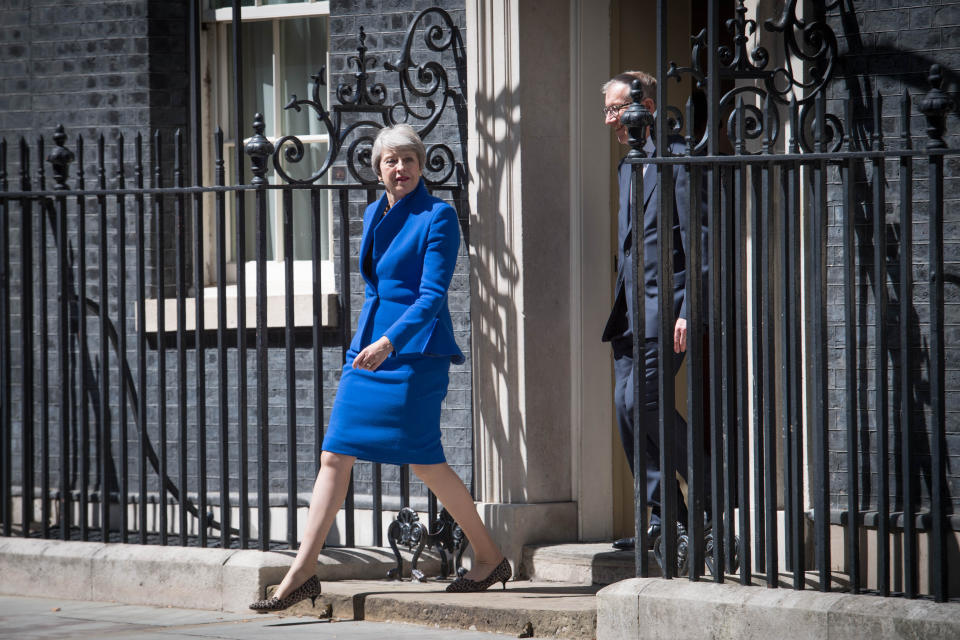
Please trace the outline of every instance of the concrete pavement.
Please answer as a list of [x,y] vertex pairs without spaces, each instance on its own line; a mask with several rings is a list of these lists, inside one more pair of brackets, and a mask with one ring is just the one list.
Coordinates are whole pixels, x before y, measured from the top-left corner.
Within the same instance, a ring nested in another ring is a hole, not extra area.
[[54,638],[102,639],[125,638],[168,640],[175,638],[222,639],[229,640],[296,639],[326,640],[331,639],[372,640],[502,640],[508,636],[492,633],[445,629],[399,623],[323,620],[307,617],[284,617],[175,608],[29,597],[0,596],[0,638],[23,640]]

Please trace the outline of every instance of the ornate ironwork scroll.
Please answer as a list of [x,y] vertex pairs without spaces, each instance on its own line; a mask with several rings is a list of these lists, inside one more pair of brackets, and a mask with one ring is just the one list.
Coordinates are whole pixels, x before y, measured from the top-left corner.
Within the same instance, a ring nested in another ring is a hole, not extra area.
[[420,520],[416,511],[408,507],[403,507],[388,528],[388,540],[398,565],[387,572],[388,579],[402,579],[403,571],[403,561],[397,545],[403,545],[410,549],[416,548],[411,563],[411,575],[414,582],[422,582],[426,580],[424,573],[417,568],[417,564],[424,548],[430,546],[436,549],[441,559],[440,578],[447,578],[451,572],[451,561],[458,576],[464,575],[466,571],[462,566],[462,557],[469,543],[462,530],[446,509],[442,509],[432,527],[432,531]]
[[[726,21],[724,28],[732,39],[732,45],[719,45],[716,52],[721,77],[737,80],[754,80],[756,84],[736,86],[721,97],[718,108],[728,121],[727,135],[730,139],[753,140],[765,135],[765,124],[773,125],[771,144],[779,138],[780,116],[777,108],[773,108],[773,116],[767,124],[761,106],[769,99],[780,105],[788,105],[794,95],[800,110],[801,146],[809,152],[813,148],[809,132],[818,125],[813,119],[813,103],[833,78],[838,56],[838,46],[835,34],[827,22],[801,19],[797,16],[797,0],[788,0],[777,18],[764,21],[763,29],[772,34],[779,34],[784,62],[783,67],[769,68],[771,56],[767,48],[759,45],[748,51],[749,38],[759,32],[756,20],[748,18],[744,0],[739,0],[735,17]],[[705,58],[708,54],[706,29],[691,38],[692,46],[690,66],[680,67],[671,62],[666,76],[679,81],[684,74],[695,78],[698,89],[706,85]],[[844,137],[843,123],[835,115],[827,114],[824,126],[831,150],[839,149]],[[683,126],[677,108],[668,106],[664,111],[674,133]],[[738,104],[742,100],[744,132],[736,132]],[[705,149],[709,131],[695,144],[694,153]],[[837,6],[837,2],[821,2],[825,11]],[[804,80],[801,71],[805,71],[809,79]]]
[[[337,102],[330,110],[324,108],[320,87],[326,86],[326,68],[311,76],[313,86],[311,99],[301,99],[293,94],[285,108],[299,112],[305,107],[311,108],[330,136],[328,152],[321,166],[308,178],[296,179],[284,169],[283,162],[298,163],[304,159],[305,145],[296,135],[285,135],[277,140],[272,154],[274,171],[287,183],[311,184],[322,178],[345,150],[345,161],[351,177],[361,184],[376,184],[371,165],[371,148],[378,129],[400,123],[410,123],[424,141],[434,130],[445,110],[460,94],[451,88],[445,67],[437,60],[415,61],[412,53],[419,30],[423,32],[424,42],[428,50],[439,54],[451,50],[456,61],[462,61],[462,38],[449,13],[433,6],[418,13],[408,28],[400,55],[395,61],[383,63],[383,69],[397,74],[400,99],[392,104],[388,104],[388,88],[383,82],[372,82],[371,71],[377,64],[377,59],[368,55],[365,29],[359,28],[357,55],[349,58],[347,62],[355,68],[354,84],[340,83],[334,92]],[[446,143],[427,144],[426,164],[422,170],[427,184],[443,184],[453,176],[459,163],[452,149]],[[431,15],[439,19],[440,24],[431,24],[425,30],[420,28]]]

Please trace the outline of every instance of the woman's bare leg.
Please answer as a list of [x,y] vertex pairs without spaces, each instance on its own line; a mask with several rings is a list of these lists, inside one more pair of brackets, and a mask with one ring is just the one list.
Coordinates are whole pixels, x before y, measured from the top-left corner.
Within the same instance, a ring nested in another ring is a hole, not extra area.
[[473,499],[460,478],[447,463],[427,465],[410,465],[415,474],[425,483],[461,527],[474,551],[474,562],[466,577],[472,580],[483,580],[502,561],[503,555],[479,517]]
[[294,561],[274,595],[281,599],[298,587],[316,572],[316,561],[339,509],[345,499],[348,489],[351,472],[356,457],[323,451],[321,455],[321,466],[313,489],[304,536]]

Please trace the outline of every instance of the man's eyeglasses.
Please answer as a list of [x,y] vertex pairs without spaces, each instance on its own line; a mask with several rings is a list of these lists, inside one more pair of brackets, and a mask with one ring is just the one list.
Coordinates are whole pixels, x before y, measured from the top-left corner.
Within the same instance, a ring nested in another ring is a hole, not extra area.
[[624,103],[616,105],[606,106],[602,107],[604,117],[613,116],[618,116],[620,111],[628,107],[631,103]]

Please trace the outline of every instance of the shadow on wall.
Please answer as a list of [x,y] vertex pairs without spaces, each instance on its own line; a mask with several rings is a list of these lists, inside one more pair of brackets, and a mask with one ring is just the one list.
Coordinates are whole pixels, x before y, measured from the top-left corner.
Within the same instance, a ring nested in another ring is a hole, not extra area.
[[[479,357],[474,360],[475,411],[486,426],[486,436],[500,455],[487,458],[492,461],[478,474],[497,474],[496,485],[504,490],[497,500],[509,503],[523,498],[509,494],[513,488],[526,486],[526,469],[511,457],[525,450],[520,427],[523,422],[517,391],[520,387],[519,337],[520,333],[515,300],[519,294],[520,276],[518,260],[510,249],[510,208],[498,206],[510,197],[510,175],[519,150],[519,123],[511,119],[515,98],[512,91],[504,90],[493,100],[476,93],[477,129],[476,134],[487,154],[479,154],[471,177],[486,190],[478,199],[478,210],[486,203],[493,203],[491,209],[472,212],[477,216],[484,216],[484,225],[475,227],[472,245],[472,303],[474,354],[497,354],[496,357]],[[504,469],[508,465],[512,482],[504,482]]]
[[[915,285],[909,307],[908,331],[912,366],[905,372],[898,338],[899,320],[900,263],[904,256],[901,244],[902,230],[899,222],[886,221],[885,256],[876,256],[874,250],[873,215],[872,172],[863,160],[855,163],[855,200],[858,204],[857,247],[860,273],[857,294],[858,324],[864,334],[872,321],[867,314],[868,305],[875,301],[879,285],[889,291],[885,322],[890,335],[886,356],[892,363],[892,403],[890,410],[892,451],[898,451],[904,426],[901,419],[902,399],[899,391],[907,378],[909,405],[904,413],[910,417],[915,464],[919,465],[921,482],[914,484],[916,504],[929,503],[932,481],[930,432],[932,428],[926,409],[930,404],[930,353],[926,312],[921,313],[915,303],[929,300],[923,280],[930,271],[925,265],[927,249],[915,240],[913,246]],[[855,123],[850,125],[854,148],[869,149],[874,132],[874,95],[878,92],[877,77],[894,77],[912,96],[913,112],[930,87],[927,77],[930,67],[940,61],[923,53],[883,46],[867,46],[850,1],[839,2],[841,24],[849,50],[840,59],[846,93],[852,104]],[[860,411],[861,508],[868,510],[878,497],[873,484],[870,454],[871,424],[866,411]],[[861,347],[858,351],[859,407],[874,407],[870,398],[874,387],[867,378],[873,367],[866,349]],[[904,471],[901,455],[894,455],[894,510],[902,510],[904,498],[902,491]],[[960,115],[958,76],[944,66],[944,89],[954,99],[950,113]],[[960,277],[955,273],[945,273],[945,298],[949,300],[960,288]],[[951,483],[943,477],[945,511],[949,514],[955,511]],[[875,259],[886,260],[886,282],[876,283],[873,268]],[[926,219],[926,207],[914,205],[914,224]],[[919,128],[911,133],[922,138],[913,146],[926,145],[926,137]],[[914,169],[915,177],[925,180],[922,166]],[[826,19],[823,7],[818,7],[816,19]],[[887,104],[901,96],[892,94],[883,96]],[[950,458],[947,454],[944,474],[950,474]]]

